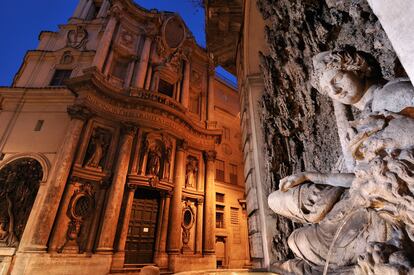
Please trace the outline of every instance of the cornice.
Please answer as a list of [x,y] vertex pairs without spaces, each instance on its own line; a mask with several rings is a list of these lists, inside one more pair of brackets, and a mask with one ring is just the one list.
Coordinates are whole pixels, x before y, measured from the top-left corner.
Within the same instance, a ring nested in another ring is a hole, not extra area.
[[168,128],[174,135],[185,139],[196,140],[195,144],[203,144],[203,148],[212,148],[216,144],[221,142],[222,131],[219,129],[206,129],[194,122],[187,114],[187,110],[180,104],[170,97],[155,92],[133,89],[134,96],[129,96],[131,90],[117,88],[108,83],[103,75],[94,68],[91,68],[85,71],[84,75],[70,79],[67,83],[69,89],[78,96],[77,102],[83,104],[99,114],[105,114],[117,120],[134,123],[139,121],[139,124],[148,127],[154,127],[158,124],[163,125]]

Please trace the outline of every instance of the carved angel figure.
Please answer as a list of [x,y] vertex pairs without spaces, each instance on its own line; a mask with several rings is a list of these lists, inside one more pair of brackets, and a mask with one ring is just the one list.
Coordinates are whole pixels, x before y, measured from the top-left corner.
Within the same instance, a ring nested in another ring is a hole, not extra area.
[[352,105],[363,111],[360,119],[349,124],[347,145],[356,163],[353,173],[343,174],[328,174],[312,172],[299,173],[282,179],[279,184],[279,190],[272,193],[268,198],[269,206],[273,211],[307,225],[294,231],[287,242],[297,258],[274,266],[279,273],[310,274],[404,274],[413,269],[412,248],[407,249],[414,241],[414,141],[414,121],[412,117],[414,104],[414,88],[408,80],[398,79],[382,85],[383,81],[378,78],[379,70],[374,61],[360,52],[342,51],[344,52],[324,52],[314,58],[316,88],[322,93],[344,104]]
[[106,139],[105,133],[100,131],[96,131],[98,132],[92,137],[91,144],[90,146],[93,146],[93,150],[92,153],[86,163],[86,167],[98,168],[100,167],[100,163],[103,158],[105,154],[105,152],[108,146]]
[[188,187],[195,187],[196,185],[198,170],[198,163],[197,159],[193,157],[189,157],[187,160],[186,169],[185,186]]
[[148,153],[148,157],[147,174],[155,176],[159,176],[161,162],[161,158],[162,154],[160,145],[156,144],[151,148],[150,149]]

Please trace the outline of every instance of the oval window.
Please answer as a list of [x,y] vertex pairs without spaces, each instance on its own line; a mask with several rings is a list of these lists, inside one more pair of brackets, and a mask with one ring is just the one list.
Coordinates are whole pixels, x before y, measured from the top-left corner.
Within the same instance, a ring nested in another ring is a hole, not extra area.
[[191,210],[187,209],[186,209],[184,213],[184,226],[186,227],[190,227],[192,223],[193,214],[192,214]]

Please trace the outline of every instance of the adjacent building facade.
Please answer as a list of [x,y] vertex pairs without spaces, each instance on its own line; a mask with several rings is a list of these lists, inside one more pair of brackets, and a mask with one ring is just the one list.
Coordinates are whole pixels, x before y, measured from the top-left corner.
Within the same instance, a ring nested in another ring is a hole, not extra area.
[[239,94],[233,86],[215,75],[213,60],[206,50],[198,46],[185,24],[177,14],[143,9],[128,0],[81,0],[72,18],[56,32],[41,32],[38,49],[28,52],[12,86],[0,88],[0,274],[104,274],[138,270],[143,265],[155,265],[168,272],[221,268],[241,268],[249,265],[248,240],[240,124]]

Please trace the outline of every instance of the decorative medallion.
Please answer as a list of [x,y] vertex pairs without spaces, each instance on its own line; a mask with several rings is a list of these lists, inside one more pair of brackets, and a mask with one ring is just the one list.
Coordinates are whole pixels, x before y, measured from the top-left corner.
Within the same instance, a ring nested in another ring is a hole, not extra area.
[[190,232],[195,222],[195,208],[191,202],[188,201],[184,202],[184,203],[182,215],[182,223],[181,225],[183,230],[182,233],[183,251],[188,251],[191,249],[188,245],[190,241]]
[[88,33],[84,27],[82,26],[76,26],[78,27],[74,30],[70,30],[67,35],[67,46],[70,47],[78,49],[84,47],[86,44],[88,37]]
[[166,45],[171,49],[175,49],[181,46],[183,43],[186,37],[186,33],[185,26],[181,19],[177,16],[172,16],[165,21],[163,28],[163,37]]

